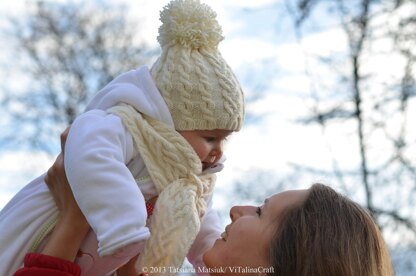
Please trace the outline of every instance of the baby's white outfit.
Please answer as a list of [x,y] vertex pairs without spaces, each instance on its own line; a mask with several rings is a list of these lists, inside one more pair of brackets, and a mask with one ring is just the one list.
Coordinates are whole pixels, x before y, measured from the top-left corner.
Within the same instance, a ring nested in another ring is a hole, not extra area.
[[[108,112],[108,109],[121,103],[127,103],[142,113],[158,120],[173,128],[173,122],[168,109],[150,75],[148,68],[144,66],[118,76],[98,93],[87,107],[86,112],[82,114],[74,121],[67,139],[65,150],[65,169],[75,197],[93,230],[89,232],[81,247],[82,254],[76,261],[82,267],[82,275],[110,275],[119,267],[141,251],[145,240],[149,238],[150,232],[146,226],[147,214],[145,202],[157,194],[143,160],[133,145],[133,139],[118,116]],[[58,212],[51,195],[41,175],[22,189],[0,212],[0,275],[12,275],[23,263],[23,258],[35,243],[39,251],[46,239],[42,243],[36,239],[44,236],[41,232],[47,232],[53,224]],[[201,221],[201,229],[187,256],[198,273],[198,267],[203,267],[202,254],[211,246],[221,233],[220,223],[217,214],[212,208],[212,195],[207,199],[208,209]],[[217,164],[209,173],[221,170],[223,164]]]

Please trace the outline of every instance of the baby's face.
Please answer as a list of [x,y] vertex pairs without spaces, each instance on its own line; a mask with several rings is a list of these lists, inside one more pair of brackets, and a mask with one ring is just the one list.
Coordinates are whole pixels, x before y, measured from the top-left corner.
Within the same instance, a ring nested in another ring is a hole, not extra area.
[[203,169],[207,168],[217,162],[221,157],[223,153],[223,143],[226,139],[232,132],[232,131],[216,129],[217,130],[204,130],[182,131],[178,131],[188,142],[193,148],[199,157],[202,163]]

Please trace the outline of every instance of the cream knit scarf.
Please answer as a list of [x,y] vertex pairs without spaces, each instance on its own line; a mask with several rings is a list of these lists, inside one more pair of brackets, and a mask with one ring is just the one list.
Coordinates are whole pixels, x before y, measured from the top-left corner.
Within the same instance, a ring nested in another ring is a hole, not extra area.
[[166,268],[164,275],[175,274],[170,272],[170,268],[176,269],[180,268],[200,228],[200,218],[204,215],[206,208],[206,197],[212,193],[215,181],[215,174],[201,175],[202,165],[200,160],[193,149],[183,137],[172,128],[161,122],[138,112],[132,107],[128,105],[119,105],[108,110],[120,117],[132,136],[135,146],[143,159],[159,195],[149,226],[151,237],[146,241],[144,252],[140,254],[136,267],[140,269],[143,267]]

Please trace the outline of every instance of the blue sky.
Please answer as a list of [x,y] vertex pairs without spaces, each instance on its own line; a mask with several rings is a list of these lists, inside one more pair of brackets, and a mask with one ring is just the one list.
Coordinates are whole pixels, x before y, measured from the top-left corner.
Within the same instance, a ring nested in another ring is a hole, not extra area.
[[[253,1],[220,0],[216,1],[205,1],[218,13],[218,20],[222,26],[225,39],[220,45],[221,52],[234,70],[245,88],[248,97],[253,95],[255,87],[264,87],[272,92],[264,100],[248,106],[248,111],[253,115],[264,117],[257,125],[249,124],[247,128],[233,136],[228,143],[226,169],[222,172],[217,185],[226,187],[234,180],[235,174],[230,172],[253,170],[257,167],[283,170],[289,158],[291,149],[287,146],[288,140],[293,141],[296,132],[301,130],[290,129],[292,125],[285,120],[298,114],[292,106],[301,106],[298,97],[299,93],[306,88],[300,80],[308,81],[301,76],[303,63],[299,46],[294,41],[289,32],[281,32],[276,35],[276,24],[278,29],[286,29],[290,27],[289,21],[278,17],[283,11],[276,8],[276,1]],[[7,149],[0,153],[0,208],[7,202],[14,193],[31,179],[45,171],[55,158],[43,154]],[[170,1],[123,1],[130,6],[130,16],[137,16],[141,23],[144,23],[142,36],[152,45],[158,46],[156,41],[157,31],[159,24],[159,10]],[[25,1],[18,0],[13,2],[5,1],[0,3],[0,12],[8,11],[25,14]],[[285,74],[285,80],[275,84],[275,73]],[[8,63],[7,44],[3,44],[2,49],[4,55],[0,57]],[[293,90],[293,97],[288,96],[281,92]],[[16,81],[9,78],[11,85],[21,85]],[[256,141],[256,145],[247,147],[252,141]],[[291,133],[287,138],[281,133]]]
[[[312,20],[309,33],[300,41],[296,41],[290,21],[287,15],[282,1],[264,0],[260,1],[218,0],[205,1],[218,13],[218,20],[222,26],[225,40],[220,43],[220,50],[240,80],[249,99],[260,93],[261,98],[248,104],[247,111],[252,117],[260,118],[255,124],[248,121],[243,130],[232,137],[226,145],[226,169],[219,174],[218,188],[227,190],[236,178],[245,173],[257,170],[272,170],[283,173],[288,170],[287,163],[298,163],[300,159],[304,164],[312,166],[319,163],[321,168],[331,167],[331,152],[318,127],[309,127],[293,124],[293,120],[307,113],[311,104],[308,98],[311,85],[310,79],[305,74],[305,57],[345,51],[345,37],[337,25],[328,21]],[[47,169],[54,159],[43,154],[6,150],[0,153],[0,207],[4,205],[13,194],[30,180]],[[141,35],[151,45],[157,46],[156,40],[159,24],[159,11],[170,1],[140,1],[124,0],[130,11],[129,16],[138,18],[143,26]],[[333,147],[338,155],[348,156],[351,148],[356,146],[355,142],[348,136],[339,135]],[[0,11],[10,11],[25,14],[25,0],[1,1]],[[307,62],[315,70],[322,70],[322,74],[326,74],[325,69],[312,59]],[[0,58],[7,59],[7,44],[3,44]],[[11,85],[21,85],[21,80],[13,80],[14,75],[9,73]],[[229,207],[220,203],[225,201],[218,198],[218,208]],[[307,186],[316,179],[303,184],[294,184],[294,186]],[[355,160],[346,158],[344,162],[354,164]]]

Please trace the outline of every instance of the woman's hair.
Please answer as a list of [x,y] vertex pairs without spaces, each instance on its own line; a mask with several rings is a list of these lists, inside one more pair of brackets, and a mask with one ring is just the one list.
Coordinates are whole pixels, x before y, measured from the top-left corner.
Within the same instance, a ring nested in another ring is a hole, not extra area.
[[287,210],[280,218],[271,244],[270,257],[271,264],[274,268],[274,272],[269,275],[292,276],[300,275],[305,276],[309,275],[366,276],[389,276],[393,274],[389,255],[380,231],[370,215],[361,207],[346,197],[339,194],[329,187],[321,184],[314,184],[309,190],[307,197],[301,204]]

